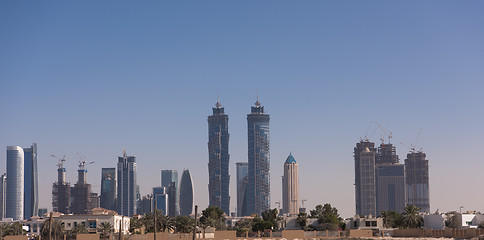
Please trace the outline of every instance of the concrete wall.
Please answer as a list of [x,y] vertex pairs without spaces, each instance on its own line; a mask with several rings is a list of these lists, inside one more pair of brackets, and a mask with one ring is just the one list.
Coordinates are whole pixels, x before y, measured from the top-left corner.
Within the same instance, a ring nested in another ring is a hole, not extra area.
[[7,240],[28,240],[28,237],[25,235],[8,235],[10,236],[5,236],[4,239]]
[[393,237],[419,237],[440,238],[444,237],[447,238],[470,238],[477,237],[484,234],[484,229],[447,229],[443,230],[423,229],[397,229],[393,231]]
[[349,232],[351,238],[363,238],[372,237],[373,235],[373,231],[371,230],[359,230],[354,229],[350,230],[350,234]]
[[100,238],[99,234],[95,233],[97,234],[77,234],[76,236],[76,240],[99,240]]

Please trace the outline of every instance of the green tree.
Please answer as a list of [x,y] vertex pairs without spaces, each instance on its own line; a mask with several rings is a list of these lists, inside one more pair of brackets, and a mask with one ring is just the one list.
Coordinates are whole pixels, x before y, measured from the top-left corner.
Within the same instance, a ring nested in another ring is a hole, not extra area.
[[9,228],[9,224],[5,223],[0,223],[0,237],[2,240],[5,235],[6,237]]
[[174,228],[174,223],[173,219],[168,216],[164,215],[160,215],[158,216],[157,217],[157,222],[160,226],[159,228],[162,232],[169,231],[173,230]]
[[270,227],[265,229],[273,229],[278,227],[278,222],[282,220],[282,218],[280,217],[278,217],[278,211],[275,207],[274,209],[269,209],[261,213],[261,215],[262,219],[270,224]]
[[223,210],[219,207],[215,206],[211,206],[207,207],[202,213],[201,221],[203,220],[206,225],[217,228],[215,229],[217,230],[224,230],[226,229],[225,218]]
[[423,222],[423,218],[421,217],[419,213],[420,209],[414,205],[407,205],[405,208],[405,212],[402,216],[402,227],[405,228],[419,228],[422,226]]
[[[63,239],[64,233],[65,235],[64,225],[63,223],[57,220],[53,220],[52,223],[52,239]],[[50,222],[49,220],[46,220],[41,229],[41,233],[42,239],[46,239],[49,240]]]
[[101,236],[101,238],[108,238],[110,234],[114,231],[113,226],[108,222],[102,222],[97,229]]
[[319,224],[318,228],[321,230],[332,230],[330,231],[338,230],[338,228],[344,228],[343,224],[344,224],[342,221],[343,219],[339,217],[338,210],[335,208],[330,205],[332,204],[326,203],[323,207],[315,210],[316,213],[317,211],[318,217],[318,224]]
[[401,225],[402,219],[402,215],[397,212],[392,210],[387,210],[389,211],[382,211],[382,213],[381,215],[383,219],[384,227],[389,228],[399,228]]
[[88,233],[88,230],[84,224],[77,224],[77,225],[73,227],[71,231],[72,231],[72,233],[76,235],[79,234],[83,234]]
[[459,213],[455,212],[457,211],[454,211],[446,213],[447,220],[446,218],[445,224],[447,228],[451,228],[456,229],[461,227],[462,226],[461,219],[459,216]]
[[177,233],[188,233],[192,231],[193,229],[194,223],[194,219],[191,218],[187,216],[177,216],[175,219],[175,228]]
[[262,232],[267,229],[272,229],[273,225],[271,221],[266,221],[258,217],[256,217],[253,219],[252,226],[252,230],[253,232],[257,232],[258,237],[260,237],[260,232]]
[[132,233],[141,233],[137,230],[143,227],[143,223],[142,223],[141,219],[140,219],[136,217],[131,217],[130,219],[130,223],[129,232]]
[[300,227],[304,229],[307,225],[307,221],[308,217],[307,213],[303,212],[300,212],[297,217],[296,222]]
[[253,221],[245,219],[236,222],[234,229],[238,233],[236,233],[238,237],[246,237],[250,233],[252,229],[252,225]]
[[314,210],[310,210],[310,217],[313,218],[319,218],[323,213],[323,206],[321,205],[317,205]]

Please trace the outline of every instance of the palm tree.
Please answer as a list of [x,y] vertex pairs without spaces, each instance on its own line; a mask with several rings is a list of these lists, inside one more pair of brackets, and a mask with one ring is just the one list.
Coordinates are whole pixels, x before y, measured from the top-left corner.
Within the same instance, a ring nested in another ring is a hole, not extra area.
[[160,214],[158,217],[157,221],[160,226],[161,224],[161,230],[164,232],[168,230],[169,231],[173,230],[174,228],[174,223],[173,219],[168,216]]
[[175,220],[175,228],[177,233],[189,233],[192,231],[194,223],[194,219],[191,218],[187,216],[177,216]]
[[[61,222],[57,220],[53,220],[52,223],[52,239],[62,239],[65,232],[64,227],[64,226]],[[43,225],[41,231],[42,240],[43,239],[47,239],[49,240],[50,221],[46,221]]]
[[85,225],[81,224],[77,224],[74,228],[71,229],[73,230],[71,230],[73,234],[81,234],[88,233],[88,230]]
[[301,212],[300,214],[299,212],[297,219],[296,218],[296,223],[302,228],[304,229],[307,225],[307,221],[308,217],[307,213],[303,212]]
[[108,238],[109,236],[113,231],[113,227],[110,222],[102,222],[99,226],[97,230],[101,235],[102,238]]
[[405,207],[405,212],[402,217],[402,224],[404,228],[420,228],[423,223],[423,219],[419,214],[420,208],[419,208],[414,205],[409,205]]

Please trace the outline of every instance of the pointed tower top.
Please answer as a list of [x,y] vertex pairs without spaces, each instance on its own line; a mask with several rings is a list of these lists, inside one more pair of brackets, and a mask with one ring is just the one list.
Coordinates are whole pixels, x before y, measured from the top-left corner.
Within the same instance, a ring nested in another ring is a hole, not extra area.
[[123,150],[123,156],[126,157],[126,152],[124,147]]
[[289,153],[291,154],[287,157],[286,162],[287,164],[296,163],[296,162],[293,156],[292,157],[292,153]]
[[257,90],[257,100],[255,104],[257,107],[261,106],[260,102],[259,101],[258,88]]

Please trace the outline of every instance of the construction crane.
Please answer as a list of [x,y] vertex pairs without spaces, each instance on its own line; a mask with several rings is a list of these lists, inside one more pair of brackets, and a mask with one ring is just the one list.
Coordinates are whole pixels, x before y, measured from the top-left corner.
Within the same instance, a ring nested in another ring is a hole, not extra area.
[[380,139],[382,142],[383,145],[384,141],[384,137],[386,137],[388,138],[388,142],[389,144],[392,137],[392,133],[391,131],[388,133],[387,129],[383,128],[382,125],[375,121],[376,125],[377,123],[378,128],[380,128],[383,132],[384,136],[383,135]]
[[50,155],[53,157],[57,159],[58,159],[59,162],[58,163],[56,166],[61,169],[62,168],[64,168],[63,165],[66,160],[67,160],[65,155],[61,158],[58,157],[54,155]]
[[95,163],[94,161],[88,162],[87,163],[85,155],[84,157],[79,154],[76,155],[78,155],[80,160],[79,163],[79,170],[84,170],[85,168],[85,166]]
[[400,142],[400,144],[405,146],[410,149],[410,152],[414,153],[418,152],[422,152],[422,148],[418,149],[417,149],[418,147],[417,146],[421,133],[423,129],[421,128],[419,131],[419,132],[416,139],[415,144],[410,144],[410,146],[407,145],[407,144]]

